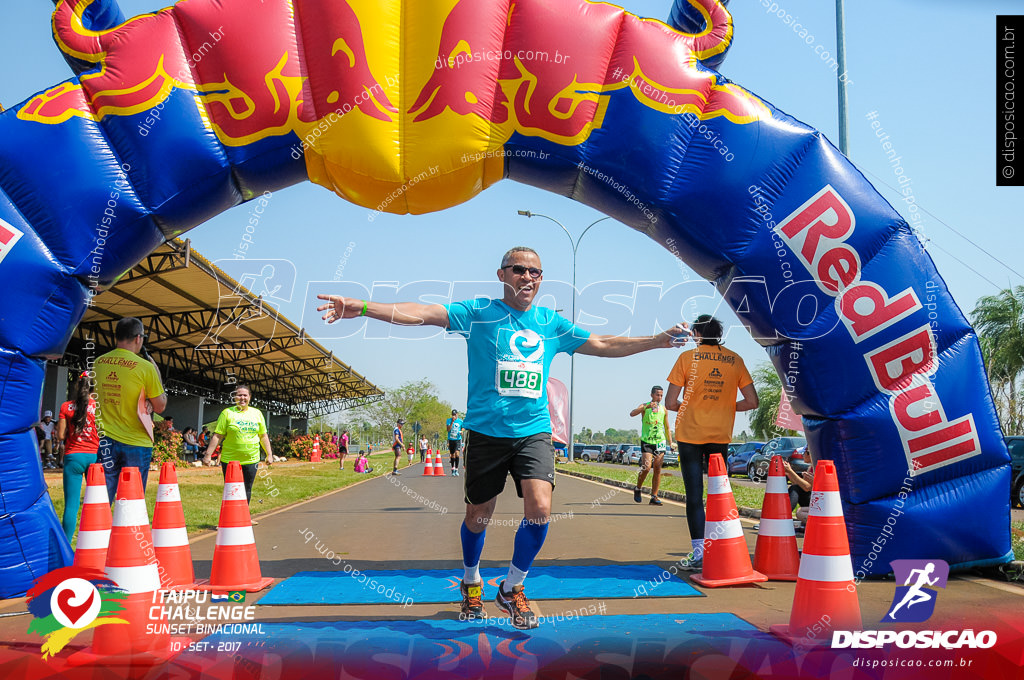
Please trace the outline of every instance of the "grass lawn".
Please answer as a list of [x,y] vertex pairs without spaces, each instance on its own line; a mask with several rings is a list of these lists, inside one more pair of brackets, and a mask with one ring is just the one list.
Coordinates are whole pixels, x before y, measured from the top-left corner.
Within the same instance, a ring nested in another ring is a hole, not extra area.
[[[344,472],[339,470],[337,460],[327,460],[316,464],[291,460],[275,464],[267,471],[261,469],[252,487],[251,511],[254,516],[303,500],[313,498],[368,478],[379,476],[391,470],[392,455],[390,451],[369,458],[374,471],[369,474],[356,474],[352,469],[356,456],[346,457]],[[178,469],[177,474],[188,534],[217,529],[223,488],[223,480],[220,466],[199,468],[191,467]],[[62,472],[46,472],[45,479],[58,516],[62,516],[64,505]],[[149,514],[152,519],[160,472],[151,469],[148,480],[146,495]]]
[[[590,465],[583,463],[566,463],[557,465],[556,470],[569,470],[635,484],[639,467],[634,466],[625,466],[613,468]],[[732,484],[732,490],[738,507],[747,507],[759,510],[762,506],[765,493],[764,487],[754,488]],[[661,484],[661,489],[684,494],[685,490],[679,468],[670,467],[662,469]],[[648,474],[644,487],[649,490],[651,485],[653,474]],[[707,491],[705,478],[704,491],[704,499],[706,500]]]
[[1012,547],[1015,560],[1024,560],[1024,521],[1011,521],[1011,531]]

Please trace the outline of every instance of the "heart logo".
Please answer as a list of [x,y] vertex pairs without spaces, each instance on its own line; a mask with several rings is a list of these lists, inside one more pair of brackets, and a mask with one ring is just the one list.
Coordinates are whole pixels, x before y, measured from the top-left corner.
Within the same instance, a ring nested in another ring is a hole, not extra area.
[[60,610],[68,619],[72,623],[72,627],[87,614],[92,606],[96,594],[94,590],[90,590],[88,597],[84,603],[76,606],[70,603],[77,594],[69,588],[58,593],[57,598],[57,603]]
[[[523,361],[532,362],[537,361],[544,353],[543,339],[538,334],[530,329],[517,331],[510,337],[510,345],[511,351]],[[526,356],[520,347],[520,343],[523,349],[535,348],[529,356]]]

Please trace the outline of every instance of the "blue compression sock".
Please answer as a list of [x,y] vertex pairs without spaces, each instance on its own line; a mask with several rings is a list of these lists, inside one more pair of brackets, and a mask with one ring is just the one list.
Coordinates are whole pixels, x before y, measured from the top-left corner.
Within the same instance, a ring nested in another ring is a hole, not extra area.
[[463,580],[468,583],[480,583],[479,564],[485,540],[486,528],[478,534],[471,532],[464,521],[461,526],[461,540],[463,553],[464,575]]
[[544,543],[548,529],[548,523],[539,524],[523,518],[515,537],[513,556],[505,582],[505,593],[511,592],[512,588],[522,584],[533,562]]

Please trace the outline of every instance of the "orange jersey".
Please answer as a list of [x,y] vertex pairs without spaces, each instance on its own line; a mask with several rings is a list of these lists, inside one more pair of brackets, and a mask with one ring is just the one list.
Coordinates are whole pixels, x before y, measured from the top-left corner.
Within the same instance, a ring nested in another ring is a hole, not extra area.
[[680,355],[667,379],[672,384],[682,388],[675,428],[676,440],[692,444],[725,443],[731,442],[736,410],[737,391],[753,382],[740,356],[724,347],[705,344]]

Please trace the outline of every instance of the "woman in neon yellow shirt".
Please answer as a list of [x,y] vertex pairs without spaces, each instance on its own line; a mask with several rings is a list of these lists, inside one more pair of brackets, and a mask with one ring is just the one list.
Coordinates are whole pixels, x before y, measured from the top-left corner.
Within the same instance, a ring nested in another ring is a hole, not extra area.
[[204,463],[211,464],[212,455],[219,444],[221,448],[220,461],[224,475],[229,462],[236,461],[241,465],[247,501],[251,501],[251,489],[256,476],[260,456],[259,451],[261,444],[267,455],[266,460],[267,468],[271,466],[273,455],[264,417],[260,410],[249,405],[251,394],[248,385],[238,385],[234,391],[235,406],[224,409],[219,416],[204,457]]

